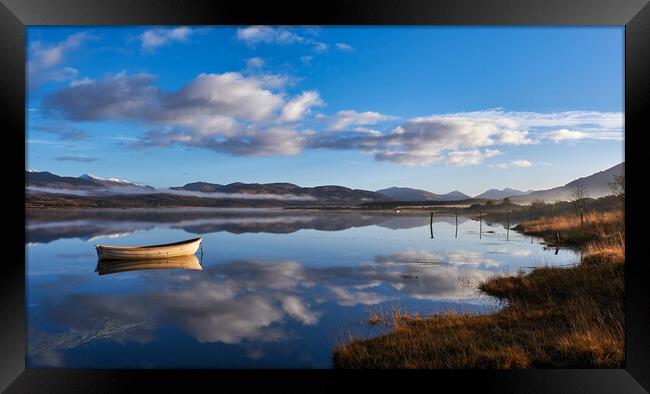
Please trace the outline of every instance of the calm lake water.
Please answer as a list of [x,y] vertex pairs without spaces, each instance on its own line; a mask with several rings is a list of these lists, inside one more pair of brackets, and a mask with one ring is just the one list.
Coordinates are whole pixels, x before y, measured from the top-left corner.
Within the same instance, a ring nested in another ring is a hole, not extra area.
[[[481,236],[478,222],[459,216],[457,229],[455,217],[435,217],[431,239],[428,214],[246,210],[166,210],[150,210],[29,212],[27,219],[27,367],[111,368],[331,368],[331,350],[350,333],[365,336],[381,334],[380,330],[360,324],[369,313],[399,308],[424,314],[450,310],[484,314],[502,307],[493,298],[477,293],[476,284],[489,276],[545,265],[576,263],[577,256],[569,250],[547,250],[541,241],[510,231],[508,236],[503,225],[483,223]],[[202,270],[174,269],[128,271],[99,275],[95,244],[126,245],[167,243],[192,238],[203,235]]]

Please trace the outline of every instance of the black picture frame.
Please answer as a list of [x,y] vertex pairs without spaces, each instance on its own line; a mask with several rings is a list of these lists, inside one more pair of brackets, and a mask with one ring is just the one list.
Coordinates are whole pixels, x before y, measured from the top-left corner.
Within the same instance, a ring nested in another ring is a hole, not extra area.
[[[504,393],[527,392],[640,393],[650,389],[650,292],[645,282],[648,262],[641,257],[642,241],[630,237],[643,232],[643,208],[640,202],[643,183],[643,133],[649,131],[647,119],[650,109],[650,6],[646,0],[501,0],[312,1],[298,3],[186,0],[0,0],[0,110],[5,140],[4,193],[10,220],[5,240],[15,252],[13,257],[5,256],[0,277],[0,389],[10,393],[49,393],[126,392],[157,387],[175,391],[187,390],[189,382],[193,388],[223,389],[223,383],[255,385],[260,389],[271,390],[269,384],[305,388],[310,390],[339,389],[342,381],[360,383],[368,389],[393,384],[404,387],[414,383],[426,383],[432,389],[450,386],[455,391],[465,391],[470,388]],[[25,30],[29,25],[119,25],[124,24],[142,25],[261,24],[382,24],[394,25],[417,24],[472,25],[625,25],[625,110],[626,210],[627,241],[626,250],[626,341],[624,369],[434,370],[429,371],[239,370],[119,370],[25,369],[25,266],[24,233],[14,230],[24,225],[24,169],[17,163],[25,161]]]

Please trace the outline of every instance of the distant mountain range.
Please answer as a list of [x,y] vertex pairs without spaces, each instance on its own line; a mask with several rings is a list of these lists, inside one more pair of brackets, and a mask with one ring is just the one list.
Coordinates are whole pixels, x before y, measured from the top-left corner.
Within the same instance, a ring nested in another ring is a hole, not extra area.
[[290,183],[274,183],[264,184],[252,183],[250,184],[238,182],[225,185],[202,182],[194,182],[178,187],[172,187],[169,189],[206,193],[231,193],[270,194],[306,194],[306,189]]
[[78,177],[59,176],[48,172],[26,171],[26,183],[28,188],[45,191],[78,191],[93,192],[97,194],[116,193],[121,193],[121,194],[149,192],[156,191],[153,187],[115,178],[102,178],[89,174],[84,174]]
[[225,185],[202,182],[189,183],[183,186],[166,189],[159,189],[116,178],[101,178],[86,174],[79,177],[60,176],[47,172],[26,171],[26,188],[29,195],[28,199],[34,206],[53,204],[60,207],[69,204],[76,206],[94,206],[105,207],[109,206],[132,207],[157,206],[217,206],[240,207],[299,206],[355,206],[367,202],[391,200],[387,197],[375,192],[332,185],[312,187],[302,187],[288,183],[271,183],[265,184],[237,182]]
[[526,191],[522,191],[514,189],[508,188],[504,188],[503,190],[495,189],[490,189],[483,193],[479,195],[475,196],[475,198],[480,199],[491,199],[500,200],[509,197],[526,195],[534,191],[532,190]]
[[[571,194],[576,184],[580,183],[584,185],[588,191],[590,197],[597,198],[611,194],[609,186],[616,176],[624,173],[624,162],[608,169],[570,182],[563,186],[545,190],[533,190],[523,191],[510,188],[498,189],[490,189],[474,197],[476,199],[501,200],[508,197],[514,202],[526,204],[538,200],[549,202],[572,200]],[[456,191],[440,195],[425,190],[403,187],[393,187],[376,191],[397,201],[454,201],[470,199],[471,197],[463,193]]]
[[538,200],[544,200],[545,202],[564,201],[568,201],[572,200],[571,194],[576,184],[582,184],[588,191],[589,197],[594,198],[602,197],[611,194],[610,183],[613,182],[615,177],[624,173],[625,167],[624,162],[610,168],[585,177],[580,178],[566,184],[566,185],[550,189],[534,191],[525,195],[510,198],[513,202],[524,203],[529,203]]
[[156,190],[151,186],[145,185],[129,181],[124,179],[112,178],[103,178],[95,176],[94,175],[85,173],[77,178],[86,180],[96,184],[103,185],[107,187],[124,186],[131,186],[142,187],[149,190]]
[[391,187],[386,189],[379,190],[375,191],[396,201],[455,201],[469,199],[472,197],[456,190],[446,194],[436,194],[425,190],[403,187]]
[[268,183],[264,184],[254,183],[244,183],[238,182],[225,185],[202,182],[193,182],[180,187],[171,187],[170,189],[178,192],[201,193],[201,196],[208,197],[212,194],[217,194],[221,197],[228,196],[244,197],[248,198],[310,200],[325,200],[333,202],[338,201],[342,203],[350,202],[383,201],[390,200],[386,196],[370,191],[359,189],[351,189],[346,187],[334,185],[330,185],[311,187],[301,187],[297,185],[289,183]]
[[[403,201],[432,201],[440,202],[468,200],[473,198],[459,191],[442,194],[433,193],[425,190],[403,187],[392,187],[374,192],[334,185],[303,187],[289,183],[240,183],[220,184],[204,182],[193,182],[182,186],[160,189],[118,178],[101,178],[86,173],[78,177],[59,176],[48,172],[26,171],[26,189],[28,193],[28,203],[37,206],[137,207],[158,206],[262,207],[281,206],[355,206],[368,202]],[[566,185],[546,190],[522,191],[509,188],[488,190],[473,199],[501,200],[507,197],[516,203],[528,203],[538,200],[549,202],[572,199],[570,195],[575,185],[581,183],[587,188],[590,197],[596,198],[611,194],[609,187],[615,176],[624,173],[624,162],[606,170],[570,182]]]

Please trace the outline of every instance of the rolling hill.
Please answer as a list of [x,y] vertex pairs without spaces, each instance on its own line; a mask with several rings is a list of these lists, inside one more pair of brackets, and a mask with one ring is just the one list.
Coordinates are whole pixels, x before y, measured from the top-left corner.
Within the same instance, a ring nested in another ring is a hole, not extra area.
[[193,182],[180,187],[171,187],[170,189],[174,191],[185,192],[199,192],[204,197],[210,197],[211,193],[217,194],[222,197],[226,197],[229,195],[254,199],[256,197],[268,199],[274,197],[281,198],[284,196],[301,197],[305,200],[317,200],[336,201],[344,203],[351,203],[369,201],[385,201],[391,199],[379,193],[360,189],[351,189],[346,187],[334,185],[329,185],[310,187],[301,187],[297,185],[289,183],[269,183],[265,184],[253,183],[244,183],[238,182],[225,185],[202,182]]
[[446,194],[436,194],[425,190],[403,187],[391,187],[386,189],[379,190],[375,191],[396,201],[455,201],[468,199],[472,197],[456,190]]
[[511,200],[517,203],[529,203],[538,200],[544,200],[545,202],[564,201],[572,200],[571,194],[576,184],[581,184],[585,186],[588,191],[589,197],[596,198],[602,197],[611,194],[609,184],[614,181],[615,176],[624,174],[624,162],[610,168],[593,174],[588,176],[577,179],[559,187],[543,190],[538,190],[522,196],[512,197]]
[[503,190],[495,189],[490,189],[481,194],[474,197],[480,199],[492,199],[499,200],[503,199],[507,197],[520,196],[526,195],[532,192],[532,190],[528,191],[522,191],[514,189],[508,188],[504,188]]

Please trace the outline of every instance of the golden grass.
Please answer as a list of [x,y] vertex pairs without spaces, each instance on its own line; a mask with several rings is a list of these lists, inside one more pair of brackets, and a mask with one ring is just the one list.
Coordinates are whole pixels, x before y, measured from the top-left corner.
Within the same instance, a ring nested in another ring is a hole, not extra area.
[[543,236],[548,243],[557,244],[557,236],[559,236],[560,244],[575,245],[581,245],[593,241],[610,237],[618,237],[618,233],[621,232],[621,240],[624,235],[624,218],[621,210],[611,210],[613,211],[595,212],[589,212],[584,215],[583,223],[579,215],[569,215],[547,216],[525,221],[518,225],[516,229],[528,235]]
[[[368,339],[349,338],[333,350],[333,363],[336,368],[520,368],[543,367],[576,368],[622,368],[624,353],[624,317],[623,306],[624,284],[624,246],[617,237],[606,237],[604,232],[597,240],[584,245],[582,262],[570,268],[537,268],[529,273],[491,278],[480,285],[480,291],[507,301],[508,305],[497,313],[480,315],[447,312],[424,318],[399,310],[386,313],[377,312],[370,316],[369,323],[389,327],[390,331],[384,335]],[[574,228],[576,222],[571,218],[554,218],[540,223],[542,229],[548,223],[556,223],[563,232]],[[611,216],[603,215],[606,224]],[[589,218],[595,222],[595,215]]]

